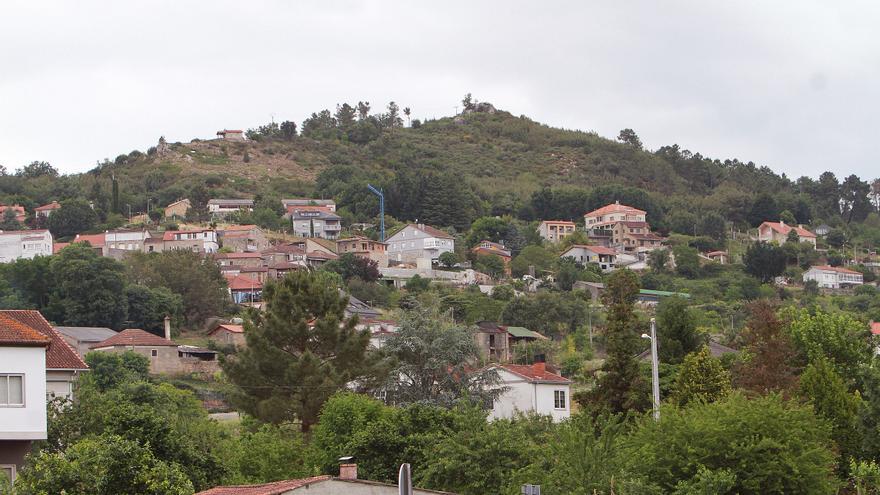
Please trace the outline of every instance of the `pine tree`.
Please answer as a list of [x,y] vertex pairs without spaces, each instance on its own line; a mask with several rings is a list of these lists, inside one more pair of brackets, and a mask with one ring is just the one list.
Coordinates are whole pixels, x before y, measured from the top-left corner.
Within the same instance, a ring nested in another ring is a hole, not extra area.
[[782,322],[777,315],[774,306],[767,300],[761,300],[749,305],[750,317],[743,335],[745,342],[745,349],[748,358],[739,365],[736,371],[736,386],[761,395],[778,391],[786,395],[791,393],[797,384],[797,376],[793,364],[796,354]]
[[731,378],[729,372],[724,368],[719,359],[712,357],[708,347],[704,346],[700,351],[687,355],[684,359],[678,373],[672,395],[673,400],[682,406],[693,402],[714,402],[727,396],[731,390]]
[[356,330],[357,317],[345,318],[348,298],[340,295],[335,284],[330,281],[326,272],[313,273],[295,272],[277,282],[267,284],[264,290],[265,311],[251,314],[245,322],[246,349],[221,361],[223,369],[236,388],[231,399],[246,412],[264,421],[278,423],[299,419],[302,431],[307,432],[317,420],[321,407],[328,398],[351,383],[368,379],[374,375],[378,361],[368,350],[369,332]]
[[118,181],[114,174],[111,179],[112,181],[112,198],[111,209],[112,213],[119,213],[119,192]]

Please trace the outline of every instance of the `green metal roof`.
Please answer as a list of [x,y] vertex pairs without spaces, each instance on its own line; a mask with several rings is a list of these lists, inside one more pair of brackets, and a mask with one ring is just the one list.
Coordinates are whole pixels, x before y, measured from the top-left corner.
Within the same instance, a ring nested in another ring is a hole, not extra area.
[[522,327],[508,326],[506,328],[509,334],[517,338],[542,338],[543,336],[526,328]]
[[690,294],[665,291],[645,289],[642,289],[638,292],[642,295],[651,295],[660,297],[677,296],[685,298],[690,298],[691,296]]

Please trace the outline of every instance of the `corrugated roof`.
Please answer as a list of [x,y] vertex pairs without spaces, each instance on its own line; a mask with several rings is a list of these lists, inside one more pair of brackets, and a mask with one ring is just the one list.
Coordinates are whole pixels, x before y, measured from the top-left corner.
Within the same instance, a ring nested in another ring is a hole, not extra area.
[[51,343],[47,352],[46,361],[46,368],[50,370],[55,369],[68,369],[85,370],[89,368],[76,352],[37,310],[1,310],[0,314],[5,315],[33,329],[49,339]]
[[54,329],[62,334],[73,338],[81,342],[100,342],[115,335],[117,332],[109,328],[101,327],[82,327],[60,326],[55,326]]

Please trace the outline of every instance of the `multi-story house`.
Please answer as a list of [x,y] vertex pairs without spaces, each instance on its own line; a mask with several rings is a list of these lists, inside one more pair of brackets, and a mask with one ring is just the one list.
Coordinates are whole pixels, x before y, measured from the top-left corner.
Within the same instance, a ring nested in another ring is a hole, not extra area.
[[293,208],[307,206],[316,206],[323,207],[331,212],[336,212],[336,205],[333,200],[302,198],[297,198],[295,199],[283,199],[281,200],[284,210],[288,212]]
[[103,255],[108,256],[112,254],[116,254],[128,252],[143,252],[146,241],[152,237],[149,231],[144,229],[121,230],[105,231],[104,238]]
[[6,263],[14,261],[18,259],[31,259],[37,256],[51,256],[53,253],[53,238],[51,234],[48,230],[26,230],[24,231],[0,231],[0,262]]
[[633,221],[621,221],[613,224],[610,229],[611,237],[611,245],[616,247],[621,248],[625,251],[646,251],[660,248],[664,239],[650,231],[649,225],[645,222]]
[[288,213],[292,224],[294,235],[301,237],[311,238],[314,237],[328,239],[337,239],[341,230],[341,217],[337,215],[324,206],[297,206],[291,208]]
[[387,247],[386,243],[360,236],[336,240],[336,254],[341,255],[347,253],[352,253],[358,256],[370,259],[377,262],[379,267],[387,267],[388,264]]
[[200,253],[214,253],[218,251],[219,247],[216,231],[212,229],[199,229],[195,230],[169,231],[163,233],[163,243],[160,249],[154,249],[160,251],[179,249],[189,250]]
[[812,280],[817,281],[819,288],[836,289],[845,288],[864,284],[863,274],[859,272],[841,267],[825,266],[813,266],[803,274],[803,281],[806,282]]
[[260,251],[268,247],[269,243],[262,229],[255,225],[231,225],[218,232],[221,245],[235,252],[255,252]]
[[629,206],[621,205],[617,200],[615,203],[607,205],[592,211],[584,214],[585,226],[588,232],[599,230],[603,230],[616,223],[621,221],[640,222],[646,222],[646,211]]
[[800,242],[805,242],[811,244],[815,249],[817,237],[816,234],[806,229],[801,225],[795,226],[791,226],[780,220],[779,222],[774,222],[764,221],[758,228],[758,240],[764,242],[774,242],[781,245],[787,242],[789,234],[794,230],[798,237]]
[[539,235],[544,239],[553,242],[557,242],[574,233],[576,229],[575,223],[570,221],[556,220],[546,220],[541,222],[538,228]]
[[442,253],[449,252],[454,252],[454,237],[441,230],[422,224],[409,224],[386,240],[388,256],[390,260],[413,262],[419,259],[437,260]]
[[505,275],[510,276],[510,263],[512,259],[512,253],[502,244],[486,240],[483,240],[470,250],[476,256],[483,256],[492,255],[500,257],[504,264],[504,271]]
[[490,419],[512,418],[518,413],[545,415],[551,417],[553,421],[560,422],[570,417],[570,388],[572,381],[548,370],[545,363],[541,362],[530,365],[522,365],[506,364],[492,366],[497,372],[505,389],[503,393],[493,401],[491,411],[489,415]]
[[164,212],[164,217],[167,219],[175,219],[184,218],[191,207],[191,203],[189,199],[184,198],[172,203],[165,207]]
[[252,199],[212,199],[207,202],[208,212],[215,217],[224,217],[232,213],[240,211],[252,211],[254,203]]
[[3,477],[14,481],[34,441],[45,440],[47,436],[46,391],[46,351],[51,342],[46,336],[8,316],[0,314],[0,476],[0,484]]

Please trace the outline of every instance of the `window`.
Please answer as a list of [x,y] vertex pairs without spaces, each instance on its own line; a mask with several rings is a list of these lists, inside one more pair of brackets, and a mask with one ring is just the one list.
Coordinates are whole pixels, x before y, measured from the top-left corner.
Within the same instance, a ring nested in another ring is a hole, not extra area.
[[18,374],[5,374],[0,376],[0,407],[21,407],[25,405],[24,400],[24,375]]
[[151,356],[153,357],[157,357],[158,355],[158,350],[156,349],[151,349]]
[[563,390],[555,390],[554,393],[554,409],[566,409],[566,392]]
[[0,464],[0,487],[9,486],[14,481],[16,472],[15,465],[7,464]]

